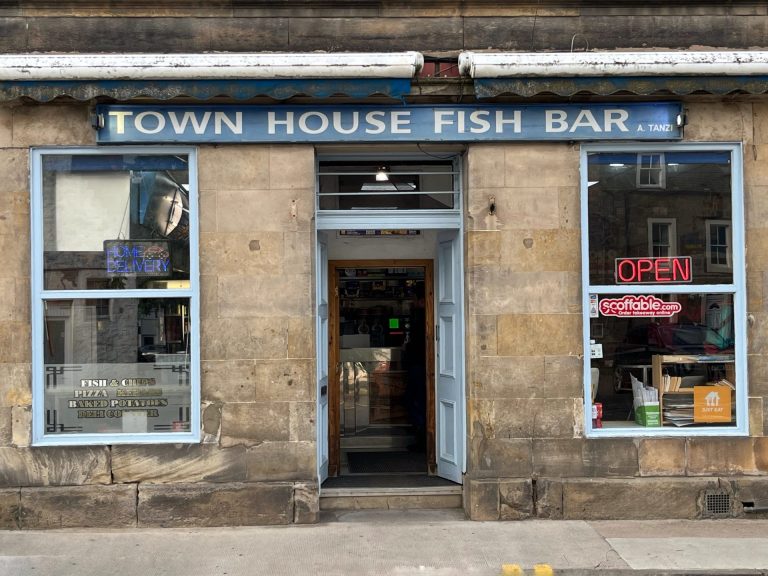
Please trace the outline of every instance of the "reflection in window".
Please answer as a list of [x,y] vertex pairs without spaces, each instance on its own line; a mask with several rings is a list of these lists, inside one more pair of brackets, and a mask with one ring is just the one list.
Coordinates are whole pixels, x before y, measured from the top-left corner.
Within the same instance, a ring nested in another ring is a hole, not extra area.
[[43,208],[45,288],[52,290],[89,289],[98,281],[105,289],[160,288],[189,284],[189,175],[186,156],[47,156],[43,162]]
[[621,429],[668,434],[677,429],[689,431],[712,427],[744,427],[746,416],[737,409],[745,400],[746,384],[740,359],[743,330],[734,306],[743,306],[743,269],[734,266],[733,221],[740,217],[733,187],[732,157],[737,147],[681,146],[662,152],[617,151],[598,145],[585,147],[588,172],[582,200],[587,216],[588,267],[584,271],[585,290],[590,301],[583,318],[589,327],[585,393],[585,408],[592,411],[591,432],[598,428]]

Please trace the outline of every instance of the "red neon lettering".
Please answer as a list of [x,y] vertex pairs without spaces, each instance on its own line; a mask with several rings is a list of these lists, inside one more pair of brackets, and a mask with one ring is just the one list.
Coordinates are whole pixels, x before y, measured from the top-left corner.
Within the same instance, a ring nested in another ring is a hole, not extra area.
[[680,281],[685,281],[687,282],[691,280],[691,262],[689,258],[682,259],[678,258],[672,259],[672,277]]
[[[674,279],[668,275],[672,270],[669,258],[658,258],[655,262],[655,278],[657,282],[666,282]],[[663,276],[664,273],[667,276]]]
[[638,259],[637,264],[637,280],[641,282],[644,280],[644,274],[653,270],[653,262],[649,259]]
[[[623,260],[618,263],[618,276],[622,282],[631,282],[635,281],[635,268],[633,260]],[[625,276],[623,272],[625,265],[629,266],[631,273],[629,276]]]

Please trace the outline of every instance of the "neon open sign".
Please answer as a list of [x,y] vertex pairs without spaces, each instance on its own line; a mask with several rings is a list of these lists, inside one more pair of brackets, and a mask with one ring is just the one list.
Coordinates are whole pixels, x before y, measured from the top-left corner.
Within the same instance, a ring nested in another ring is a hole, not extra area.
[[617,284],[660,283],[686,283],[692,281],[692,270],[691,257],[647,257],[643,258],[617,258],[615,262],[615,279]]

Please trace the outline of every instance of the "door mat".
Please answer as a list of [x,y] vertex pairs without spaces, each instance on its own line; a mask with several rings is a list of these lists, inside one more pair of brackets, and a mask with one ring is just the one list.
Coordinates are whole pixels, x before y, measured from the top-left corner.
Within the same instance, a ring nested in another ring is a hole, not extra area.
[[407,452],[351,452],[347,453],[350,474],[426,474],[426,455],[422,452]]

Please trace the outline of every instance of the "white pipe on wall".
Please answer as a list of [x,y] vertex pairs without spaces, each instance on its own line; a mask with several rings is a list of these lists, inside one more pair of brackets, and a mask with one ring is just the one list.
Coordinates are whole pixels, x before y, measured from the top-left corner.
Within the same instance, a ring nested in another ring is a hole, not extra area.
[[462,52],[459,57],[459,68],[462,75],[475,78],[530,77],[564,77],[637,76],[768,75],[768,51],[731,51],[671,52],[580,52],[558,53],[526,53],[498,52],[494,53]]
[[0,55],[0,81],[81,80],[165,80],[226,79],[286,79],[297,78],[312,79],[335,78],[412,78],[422,67],[425,59],[421,53],[411,51],[391,53],[266,53],[166,54],[77,54],[65,55],[43,54]]

